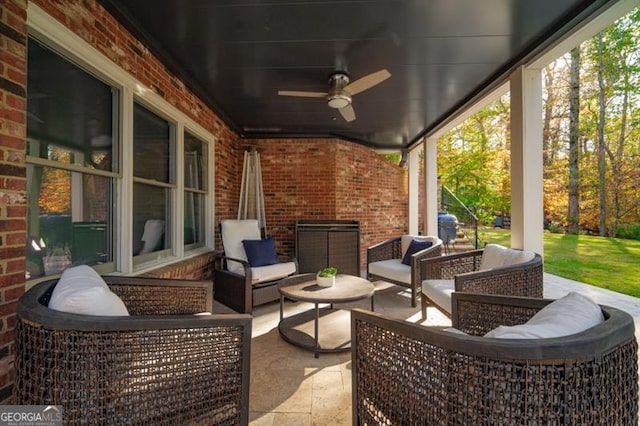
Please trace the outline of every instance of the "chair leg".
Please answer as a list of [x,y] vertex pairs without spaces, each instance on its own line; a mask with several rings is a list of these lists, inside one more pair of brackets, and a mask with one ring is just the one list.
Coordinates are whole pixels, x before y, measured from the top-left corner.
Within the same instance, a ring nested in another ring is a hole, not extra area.
[[425,319],[426,321],[427,315],[427,304],[426,297],[423,295],[421,295],[421,314],[423,322]]

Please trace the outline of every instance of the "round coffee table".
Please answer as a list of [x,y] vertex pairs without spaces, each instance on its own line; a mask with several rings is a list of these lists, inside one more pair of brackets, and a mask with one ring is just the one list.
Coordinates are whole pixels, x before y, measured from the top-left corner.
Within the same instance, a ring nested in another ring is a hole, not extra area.
[[[359,277],[341,274],[336,276],[335,284],[331,287],[321,287],[317,285],[315,274],[304,274],[285,278],[279,286],[280,298],[280,320],[278,326],[279,333],[284,340],[294,345],[313,351],[316,358],[322,353],[329,352],[342,352],[350,350],[350,311],[343,309],[334,309],[334,303],[348,303],[371,298],[371,310],[374,311],[374,285],[369,281]],[[314,310],[303,312],[284,318],[284,298],[296,301],[314,303]],[[323,330],[322,339],[318,331],[321,325]],[[320,308],[319,304],[329,304],[329,307]]]

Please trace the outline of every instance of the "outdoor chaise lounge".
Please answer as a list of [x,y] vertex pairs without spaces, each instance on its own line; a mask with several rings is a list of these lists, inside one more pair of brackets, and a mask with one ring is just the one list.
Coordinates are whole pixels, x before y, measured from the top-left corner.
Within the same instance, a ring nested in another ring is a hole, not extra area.
[[[17,307],[15,405],[58,405],[62,407],[64,424],[232,424],[248,424],[251,318],[248,314],[211,315],[213,295],[211,281],[190,281],[119,277],[103,277],[109,289],[91,289],[76,297],[65,296],[64,304],[85,302],[94,295],[99,295],[100,306],[92,307],[104,315],[87,315],[58,311],[48,307],[58,280],[49,280],[36,285],[21,297]],[[130,315],[107,316],[104,300],[115,301],[114,306],[121,306],[118,296]]]
[[417,298],[420,292],[421,275],[420,264],[422,259],[441,256],[443,248],[442,240],[433,236],[423,236],[405,235],[396,237],[367,248],[367,278],[371,280],[378,279],[411,289],[411,303],[413,307],[417,306]]
[[540,255],[534,252],[513,249],[494,244],[487,244],[484,249],[475,250],[422,260],[420,269],[421,275],[421,302],[422,318],[426,320],[426,311],[429,304],[433,305],[447,316],[451,316],[451,294],[455,291],[541,298],[543,297],[543,263]]
[[[262,239],[257,220],[248,219],[244,220],[223,220],[220,225],[221,235],[225,252],[216,257],[214,267],[215,299],[237,312],[244,313],[252,313],[253,307],[266,303],[279,300],[278,285],[281,279],[296,273],[298,269],[296,260],[288,256],[276,253],[274,243],[270,238]],[[250,253],[247,252],[247,240],[251,243]]]
[[[452,319],[455,329],[447,330],[441,327],[427,327],[358,309],[352,312],[352,360],[353,424],[434,425],[464,424],[469,425],[517,424],[590,425],[638,425],[638,360],[633,318],[625,312],[591,302],[590,312],[600,316],[600,320],[580,332],[558,337],[537,338],[535,329],[548,337],[570,322],[575,326],[579,323],[580,311],[573,318],[561,304],[546,325],[529,323],[518,328],[498,327],[526,323],[537,311],[539,321],[544,315],[540,309],[551,304],[549,300],[459,293],[454,293]],[[494,328],[493,334],[502,333],[502,338],[482,336]]]

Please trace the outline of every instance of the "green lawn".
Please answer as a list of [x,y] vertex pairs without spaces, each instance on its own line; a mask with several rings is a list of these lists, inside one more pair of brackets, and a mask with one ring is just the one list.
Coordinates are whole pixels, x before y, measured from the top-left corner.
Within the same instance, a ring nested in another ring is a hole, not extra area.
[[[572,235],[554,234],[544,231],[544,270],[549,273],[640,298],[640,241],[579,235]],[[510,230],[505,230],[494,228],[486,228],[479,231],[480,246],[486,243],[496,243],[510,247]]]

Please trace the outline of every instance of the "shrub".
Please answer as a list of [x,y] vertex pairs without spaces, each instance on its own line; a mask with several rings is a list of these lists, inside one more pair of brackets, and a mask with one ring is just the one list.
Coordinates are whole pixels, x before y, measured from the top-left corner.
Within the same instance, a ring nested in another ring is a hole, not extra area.
[[616,230],[616,235],[618,238],[640,240],[640,225],[619,225]]
[[564,234],[565,232],[565,230],[563,226],[557,223],[551,222],[550,224],[549,222],[547,229],[550,231],[548,232],[559,234]]

